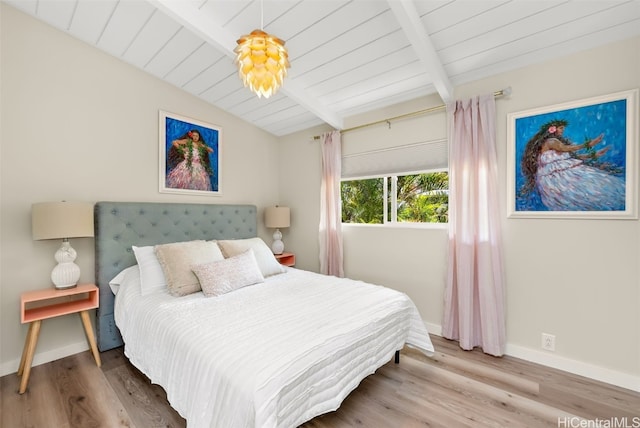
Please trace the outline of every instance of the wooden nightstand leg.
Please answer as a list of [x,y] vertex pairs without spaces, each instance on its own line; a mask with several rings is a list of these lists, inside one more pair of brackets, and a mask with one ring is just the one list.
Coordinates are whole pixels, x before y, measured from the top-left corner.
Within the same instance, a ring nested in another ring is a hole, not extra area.
[[19,370],[19,374],[22,374],[22,377],[19,392],[22,395],[26,390],[29,378],[34,354],[39,334],[41,323],[41,319],[33,322],[30,325],[26,343],[25,344],[25,348],[23,352],[23,356]]
[[18,377],[22,375],[24,370],[26,358],[28,353],[29,343],[33,328],[33,323],[29,323],[29,326],[28,333],[25,338],[25,342],[21,359],[19,367],[17,373]]
[[89,316],[88,311],[81,311],[80,314],[84,327],[87,339],[92,351],[95,360],[98,367],[102,366],[101,365],[101,360],[99,352],[97,346],[94,334],[93,329]]

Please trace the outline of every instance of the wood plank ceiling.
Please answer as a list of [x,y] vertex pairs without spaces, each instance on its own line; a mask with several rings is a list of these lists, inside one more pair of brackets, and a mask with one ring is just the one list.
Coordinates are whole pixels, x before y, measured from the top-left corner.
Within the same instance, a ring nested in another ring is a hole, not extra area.
[[[640,0],[551,1],[547,0],[433,0],[199,0],[2,0],[8,4],[83,41],[178,87],[277,136],[282,136],[324,123],[341,130],[345,117],[435,93],[446,101],[450,99],[456,85],[623,39],[640,35]],[[238,37],[260,28],[286,41],[292,67],[282,89],[269,99],[260,99],[242,85],[233,62],[233,51]]]

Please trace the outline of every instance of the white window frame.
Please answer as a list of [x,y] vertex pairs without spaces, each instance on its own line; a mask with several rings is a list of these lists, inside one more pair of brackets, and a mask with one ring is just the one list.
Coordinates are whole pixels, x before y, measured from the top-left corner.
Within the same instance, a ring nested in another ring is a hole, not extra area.
[[[398,228],[435,229],[447,229],[449,223],[397,222],[397,177],[401,176],[442,172],[450,173],[448,168],[439,168],[427,170],[393,173],[344,178],[340,181],[352,181],[383,178],[383,198],[384,202],[383,211],[383,224],[359,223],[342,223],[342,227],[375,227]],[[389,185],[388,181],[391,177],[391,201],[389,201]],[[391,219],[389,219],[388,211],[391,211]],[[342,206],[342,193],[340,201]],[[388,208],[391,203],[391,209]]]

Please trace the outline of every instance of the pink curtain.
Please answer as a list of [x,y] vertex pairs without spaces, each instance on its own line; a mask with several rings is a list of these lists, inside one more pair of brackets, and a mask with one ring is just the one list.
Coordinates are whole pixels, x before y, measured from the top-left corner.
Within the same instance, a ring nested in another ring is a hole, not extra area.
[[486,95],[467,100],[456,101],[447,105],[449,128],[449,227],[448,274],[445,292],[445,303],[443,325],[443,337],[458,340],[461,348],[468,350],[478,346],[486,353],[498,356],[504,354],[505,340],[504,290],[504,272],[502,256],[497,171],[497,160],[495,138],[495,101],[493,95]]
[[343,261],[343,247],[341,225],[341,195],[340,191],[341,169],[341,131],[333,131],[322,134],[321,138],[322,152],[322,169],[320,219],[319,231],[320,269],[321,273],[344,278]]

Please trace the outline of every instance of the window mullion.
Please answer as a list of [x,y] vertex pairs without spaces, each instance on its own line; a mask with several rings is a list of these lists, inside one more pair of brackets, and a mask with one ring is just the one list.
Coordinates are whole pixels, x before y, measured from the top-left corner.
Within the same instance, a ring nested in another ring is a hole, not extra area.
[[387,223],[388,221],[389,202],[388,201],[388,177],[384,177],[383,180],[383,224]]
[[397,221],[397,176],[392,176],[391,179],[391,222],[396,223]]

